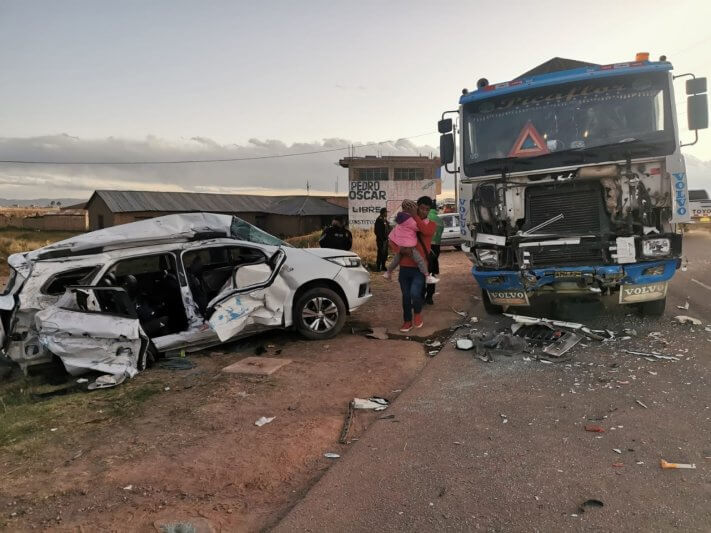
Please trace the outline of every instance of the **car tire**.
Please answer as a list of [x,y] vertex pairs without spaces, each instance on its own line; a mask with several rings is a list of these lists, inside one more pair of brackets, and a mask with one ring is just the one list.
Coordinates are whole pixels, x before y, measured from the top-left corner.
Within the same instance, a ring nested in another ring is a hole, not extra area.
[[298,299],[294,308],[294,322],[297,330],[304,337],[311,340],[319,340],[332,338],[340,332],[346,320],[346,307],[342,298],[334,291],[325,287],[315,287],[305,291]]
[[638,309],[640,314],[644,316],[653,317],[659,317],[663,315],[665,310],[666,302],[666,298],[663,299],[640,303]]
[[488,293],[482,289],[482,302],[485,310],[488,314],[493,315],[497,315],[502,313],[503,309],[501,306],[493,304],[489,298]]

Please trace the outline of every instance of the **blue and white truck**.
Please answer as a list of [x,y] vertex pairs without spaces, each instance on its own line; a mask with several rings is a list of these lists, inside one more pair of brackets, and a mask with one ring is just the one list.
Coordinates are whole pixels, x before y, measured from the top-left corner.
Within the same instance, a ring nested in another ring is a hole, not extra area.
[[555,58],[509,82],[491,84],[482,77],[473,91],[463,90],[456,110],[444,112],[439,123],[441,158],[448,171],[460,173],[458,203],[462,232],[474,264],[472,272],[481,289],[486,310],[492,314],[510,306],[527,306],[543,294],[614,295],[620,304],[635,305],[643,315],[661,315],[664,311],[668,283],[679,267],[682,248],[681,225],[690,219],[686,173],[675,105],[674,79],[686,78],[688,128],[698,138],[698,130],[708,127],[706,80],[690,74],[672,75],[672,64],[663,56],[656,62],[643,52],[630,62],[605,65]]

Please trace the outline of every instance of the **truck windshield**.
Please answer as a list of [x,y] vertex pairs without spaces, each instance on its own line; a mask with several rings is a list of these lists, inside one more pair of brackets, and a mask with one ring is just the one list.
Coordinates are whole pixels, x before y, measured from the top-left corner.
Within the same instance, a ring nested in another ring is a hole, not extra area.
[[586,162],[602,161],[645,155],[667,155],[673,152],[674,140],[669,109],[668,77],[666,73],[617,76],[517,92],[467,104],[464,108],[464,159],[466,175],[474,176],[495,172],[551,167],[580,163],[583,156]]

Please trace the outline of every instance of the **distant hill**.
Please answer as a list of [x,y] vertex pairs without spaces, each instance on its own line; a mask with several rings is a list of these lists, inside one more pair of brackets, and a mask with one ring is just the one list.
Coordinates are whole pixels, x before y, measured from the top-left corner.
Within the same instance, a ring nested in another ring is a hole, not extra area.
[[51,202],[60,202],[62,206],[67,206],[84,202],[87,200],[85,199],[69,198],[48,198],[26,199],[12,199],[0,198],[0,207],[11,207],[17,205],[21,207],[36,206],[42,207],[49,206]]

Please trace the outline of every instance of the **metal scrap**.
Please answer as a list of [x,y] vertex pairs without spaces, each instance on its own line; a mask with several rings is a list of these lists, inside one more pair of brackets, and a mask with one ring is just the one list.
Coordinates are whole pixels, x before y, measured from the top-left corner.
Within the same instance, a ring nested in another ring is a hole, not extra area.
[[662,360],[677,361],[679,360],[678,357],[660,354],[656,352],[643,352],[624,349],[623,348],[622,352],[627,354],[639,356],[647,358]]
[[681,324],[702,325],[702,321],[698,319],[689,316],[683,315],[678,315],[674,317],[674,320]]
[[560,357],[568,351],[579,342],[582,340],[582,336],[576,334],[571,332],[566,332],[557,340],[543,349],[543,352],[553,357]]

